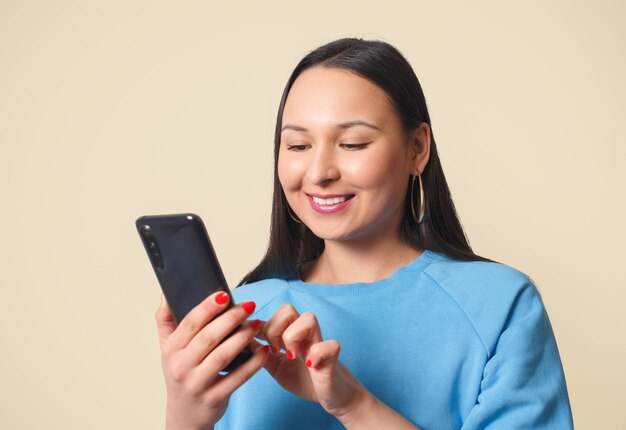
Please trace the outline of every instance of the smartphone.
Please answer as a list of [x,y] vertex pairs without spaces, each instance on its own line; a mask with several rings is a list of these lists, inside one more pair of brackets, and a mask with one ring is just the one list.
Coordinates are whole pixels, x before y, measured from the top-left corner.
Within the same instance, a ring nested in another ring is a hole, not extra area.
[[[214,249],[200,217],[191,213],[181,214],[142,216],[136,220],[136,226],[164,295],[176,322],[180,323],[185,316],[190,311],[207,297],[217,291],[224,291],[231,297],[227,309],[233,307],[233,299],[220,266]],[[253,349],[248,345],[222,372],[229,372],[251,357]]]

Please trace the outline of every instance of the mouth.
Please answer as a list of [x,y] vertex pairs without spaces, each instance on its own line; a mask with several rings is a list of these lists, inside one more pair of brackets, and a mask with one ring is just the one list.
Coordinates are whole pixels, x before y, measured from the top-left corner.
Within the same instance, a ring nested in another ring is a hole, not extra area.
[[334,204],[342,203],[354,197],[354,195],[332,196],[333,197],[324,198],[311,195],[312,200],[317,204],[321,206],[336,205]]
[[324,195],[326,196],[308,194],[307,196],[313,209],[318,212],[325,214],[336,213],[342,210],[348,206],[355,195],[354,194],[342,195]]

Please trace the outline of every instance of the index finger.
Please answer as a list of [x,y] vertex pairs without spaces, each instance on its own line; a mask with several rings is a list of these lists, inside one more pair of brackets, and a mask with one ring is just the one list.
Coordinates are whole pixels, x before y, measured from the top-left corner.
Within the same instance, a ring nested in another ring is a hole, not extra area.
[[316,317],[312,312],[306,312],[301,315],[290,325],[286,328],[282,336],[283,342],[287,351],[288,358],[295,358],[299,356],[305,358],[309,353],[311,346],[323,340],[320,327]]
[[256,337],[267,341],[269,345],[280,350],[283,346],[283,341],[282,337],[283,333],[300,315],[292,305],[288,304],[283,304],[265,324],[264,323]]

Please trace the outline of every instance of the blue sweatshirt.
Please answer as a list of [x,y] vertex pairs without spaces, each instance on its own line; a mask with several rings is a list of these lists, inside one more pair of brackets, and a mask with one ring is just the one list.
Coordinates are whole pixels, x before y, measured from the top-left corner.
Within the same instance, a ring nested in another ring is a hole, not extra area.
[[[245,285],[232,291],[237,302],[252,300],[258,304],[252,319],[268,320],[282,304],[291,303],[299,313],[310,311],[317,316],[324,340],[335,339],[341,344],[340,359],[359,381],[379,399],[423,430],[436,429],[572,429],[573,424],[564,375],[554,335],[539,293],[528,277],[516,270],[498,263],[457,261],[431,251],[426,251],[407,266],[397,269],[389,278],[371,283],[328,285],[307,283],[299,280],[269,279]],[[216,425],[216,430],[294,430],[342,429],[341,424],[316,403],[304,400],[284,390],[263,368],[232,395],[226,414]]]

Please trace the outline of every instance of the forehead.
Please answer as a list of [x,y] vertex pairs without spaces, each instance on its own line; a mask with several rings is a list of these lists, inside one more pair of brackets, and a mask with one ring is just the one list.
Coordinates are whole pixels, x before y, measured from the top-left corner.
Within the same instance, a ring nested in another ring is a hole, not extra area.
[[398,123],[398,119],[388,96],[382,89],[370,81],[345,69],[316,66],[305,71],[297,78],[292,87],[287,98],[283,114],[283,123],[293,123],[307,127],[322,126],[328,126],[340,122],[362,119],[374,122],[382,126],[390,122]]

